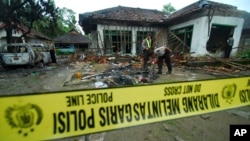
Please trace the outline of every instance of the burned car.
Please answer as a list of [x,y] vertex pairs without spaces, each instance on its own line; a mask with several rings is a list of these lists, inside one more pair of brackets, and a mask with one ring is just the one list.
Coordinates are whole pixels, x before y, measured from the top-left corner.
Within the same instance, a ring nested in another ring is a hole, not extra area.
[[47,47],[42,44],[22,43],[13,43],[9,44],[5,44],[0,47],[0,61],[3,67],[13,66],[24,65],[36,66],[43,67],[43,65],[48,63],[51,62],[51,58],[49,50],[49,47]]

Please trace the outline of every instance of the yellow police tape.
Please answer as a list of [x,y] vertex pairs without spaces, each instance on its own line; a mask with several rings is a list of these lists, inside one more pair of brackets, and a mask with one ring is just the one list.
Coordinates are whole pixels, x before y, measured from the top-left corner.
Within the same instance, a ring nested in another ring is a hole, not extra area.
[[16,140],[20,141],[37,140],[49,140],[69,137],[128,127],[138,125],[191,116],[212,112],[250,105],[250,77],[242,77],[240,78],[233,78],[214,80],[197,81],[177,83],[117,88],[89,90],[66,92],[61,92],[45,94],[37,94],[18,96],[12,96],[0,97],[0,140]]

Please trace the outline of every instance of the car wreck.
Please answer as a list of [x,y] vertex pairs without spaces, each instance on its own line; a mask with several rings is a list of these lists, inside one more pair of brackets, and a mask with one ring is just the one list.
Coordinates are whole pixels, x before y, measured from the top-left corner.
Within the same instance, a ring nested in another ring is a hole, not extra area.
[[46,47],[42,44],[21,43],[13,43],[11,44],[5,44],[1,46],[0,51],[0,61],[3,67],[15,66],[24,65],[34,66],[43,67],[43,65],[48,63],[51,62],[51,58],[49,50],[49,47]]

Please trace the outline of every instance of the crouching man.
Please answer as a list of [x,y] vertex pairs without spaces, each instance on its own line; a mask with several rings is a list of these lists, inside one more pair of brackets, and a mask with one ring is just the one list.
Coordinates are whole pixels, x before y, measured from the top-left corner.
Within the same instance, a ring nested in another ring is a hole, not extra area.
[[165,46],[163,46],[156,48],[154,51],[155,55],[157,55],[158,59],[158,74],[162,74],[163,61],[164,59],[167,66],[168,70],[167,74],[171,74],[172,72],[172,67],[170,53],[171,55],[171,49],[169,49],[169,48]]

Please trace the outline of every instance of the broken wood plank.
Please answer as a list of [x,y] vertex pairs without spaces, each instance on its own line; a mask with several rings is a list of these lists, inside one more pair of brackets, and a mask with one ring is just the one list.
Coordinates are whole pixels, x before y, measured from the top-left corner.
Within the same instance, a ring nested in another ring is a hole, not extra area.
[[213,58],[225,64],[238,69],[243,70],[247,70],[244,68],[250,69],[250,67],[248,67],[248,66],[237,63],[230,61],[219,58],[209,55],[208,56]]

